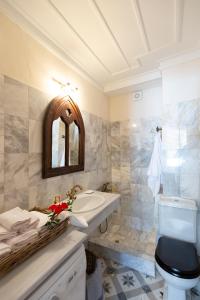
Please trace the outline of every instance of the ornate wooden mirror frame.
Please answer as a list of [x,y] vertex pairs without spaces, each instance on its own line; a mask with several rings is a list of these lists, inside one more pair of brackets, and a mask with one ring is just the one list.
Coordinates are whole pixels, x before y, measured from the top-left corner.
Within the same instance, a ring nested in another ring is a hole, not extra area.
[[[43,129],[43,178],[47,178],[84,170],[85,146],[85,132],[84,125],[81,113],[78,107],[69,96],[66,96],[61,98],[59,97],[54,98],[50,103],[47,109],[44,120]],[[65,136],[62,137],[65,138],[65,159],[64,166],[58,167],[52,167],[52,137],[53,121],[57,120],[60,116],[65,125]],[[78,128],[79,137],[78,158],[78,165],[69,165],[69,125],[74,122]]]

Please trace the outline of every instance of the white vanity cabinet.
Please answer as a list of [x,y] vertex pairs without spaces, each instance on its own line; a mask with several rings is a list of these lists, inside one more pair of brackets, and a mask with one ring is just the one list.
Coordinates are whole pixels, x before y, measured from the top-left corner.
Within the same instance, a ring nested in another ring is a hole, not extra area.
[[75,253],[64,262],[62,263],[61,267],[58,268],[31,296],[26,299],[29,300],[39,300],[37,299],[44,300],[85,300],[86,276],[86,265],[85,250],[83,244]]
[[0,280],[0,300],[85,300],[86,278],[86,258],[83,244],[87,238],[86,234],[75,230],[69,226],[69,229],[54,241],[36,253],[26,261],[17,267]]

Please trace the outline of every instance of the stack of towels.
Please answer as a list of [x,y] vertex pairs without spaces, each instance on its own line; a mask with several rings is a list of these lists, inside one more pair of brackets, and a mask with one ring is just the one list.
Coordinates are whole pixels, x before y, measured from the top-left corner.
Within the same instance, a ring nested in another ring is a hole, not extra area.
[[39,232],[43,226],[47,223],[48,219],[48,215],[35,211],[29,212],[18,207],[17,207],[10,210],[0,214],[0,257],[5,255],[11,252],[11,250],[16,250],[28,243],[33,242],[37,237]]
[[[45,214],[35,211],[30,212],[17,207],[10,210],[0,214],[0,258],[5,255],[11,252],[11,250],[16,250],[29,243],[34,241],[38,237],[38,232],[42,229],[49,219],[47,214]],[[81,216],[77,216],[68,211],[63,211],[59,216],[61,221],[67,218],[69,218],[72,225],[84,228],[88,227],[86,220]]]

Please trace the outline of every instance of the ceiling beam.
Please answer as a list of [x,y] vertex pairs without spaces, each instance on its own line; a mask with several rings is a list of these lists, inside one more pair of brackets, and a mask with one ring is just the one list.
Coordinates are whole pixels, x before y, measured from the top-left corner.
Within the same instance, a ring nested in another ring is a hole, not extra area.
[[59,16],[71,30],[79,39],[84,45],[88,50],[96,59],[110,76],[112,73],[105,65],[101,60],[91,48],[81,36],[71,24],[60,11],[53,2],[52,0],[48,0],[48,2],[54,10]]
[[144,46],[147,52],[150,52],[151,50],[151,49],[147,33],[145,28],[144,21],[141,11],[140,5],[138,0],[130,0],[131,2],[132,8],[136,18],[136,20],[140,33]]
[[174,15],[175,20],[174,24],[175,30],[175,41],[177,42],[181,42],[182,38],[183,21],[184,13],[184,5],[185,0],[175,0],[175,17]]
[[120,45],[120,44],[114,34],[105,18],[99,6],[96,1],[97,0],[88,0],[93,7],[96,11],[97,12],[100,19],[103,25],[107,32],[109,32],[110,36],[114,42],[118,50],[122,56],[126,63],[129,68],[131,68],[131,66],[125,54]]
[[115,91],[123,89],[128,88],[149,82],[155,81],[156,80],[161,79],[161,71],[156,69],[151,71],[143,73],[142,73],[118,80],[116,80],[106,84],[104,87],[104,92],[107,93],[111,93]]

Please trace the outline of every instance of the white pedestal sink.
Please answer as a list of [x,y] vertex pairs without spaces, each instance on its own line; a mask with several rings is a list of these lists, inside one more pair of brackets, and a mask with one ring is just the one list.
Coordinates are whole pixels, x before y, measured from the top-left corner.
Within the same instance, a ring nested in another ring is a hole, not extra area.
[[103,205],[105,203],[105,199],[103,196],[95,194],[87,195],[89,194],[81,194],[79,195],[78,195],[76,200],[74,202],[72,208],[72,212],[75,213],[84,213],[95,210],[96,209]]

